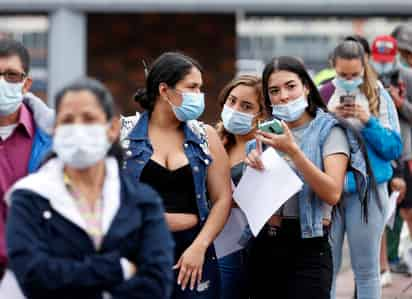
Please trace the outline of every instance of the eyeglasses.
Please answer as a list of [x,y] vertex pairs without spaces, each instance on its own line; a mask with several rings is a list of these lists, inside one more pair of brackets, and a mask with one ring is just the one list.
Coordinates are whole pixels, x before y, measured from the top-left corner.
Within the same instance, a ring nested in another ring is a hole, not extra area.
[[6,72],[0,72],[0,77],[3,76],[6,82],[11,83],[19,83],[23,81],[26,76],[27,75],[23,72],[20,72],[8,70],[4,71]]

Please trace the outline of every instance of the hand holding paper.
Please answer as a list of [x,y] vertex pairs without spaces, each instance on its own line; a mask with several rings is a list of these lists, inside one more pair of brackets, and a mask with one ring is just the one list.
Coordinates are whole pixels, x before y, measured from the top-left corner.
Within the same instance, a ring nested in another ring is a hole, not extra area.
[[258,170],[248,167],[242,177],[233,195],[234,199],[246,216],[252,232],[256,236],[268,220],[285,202],[302,188],[303,183],[283,158],[272,148],[268,148],[260,157],[264,166],[264,170]]

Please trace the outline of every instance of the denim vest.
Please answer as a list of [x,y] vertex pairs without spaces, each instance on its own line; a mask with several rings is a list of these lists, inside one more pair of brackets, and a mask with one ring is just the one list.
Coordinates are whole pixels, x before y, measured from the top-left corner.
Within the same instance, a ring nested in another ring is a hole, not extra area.
[[[197,207],[201,225],[203,225],[207,218],[210,209],[207,197],[207,192],[206,183],[208,167],[212,161],[211,157],[206,146],[207,142],[204,138],[192,130],[189,123],[182,122],[182,126],[184,134],[184,151],[191,167],[194,180]],[[151,157],[153,153],[153,149],[148,136],[148,132],[149,114],[146,112],[141,115],[139,120],[126,139],[122,140],[122,146],[125,151],[125,158],[123,168],[126,174],[130,176],[135,180],[139,180],[144,167]]]
[[[320,169],[324,169],[322,152],[324,143],[329,135],[331,130],[335,126],[339,126],[338,120],[330,114],[318,109],[316,116],[305,130],[301,142],[301,149],[309,160],[310,160]],[[313,191],[308,184],[304,185],[298,196],[299,204],[299,217],[301,228],[301,234],[302,238],[311,238],[323,236],[323,210],[330,206],[320,199]],[[365,196],[368,185],[365,159],[360,146],[355,136],[352,131],[342,126],[349,144],[351,155],[349,163],[349,167],[356,177],[360,187],[359,194],[362,199]],[[247,146],[247,153],[256,146],[255,141],[251,141]],[[297,175],[304,181],[303,175],[297,171]]]

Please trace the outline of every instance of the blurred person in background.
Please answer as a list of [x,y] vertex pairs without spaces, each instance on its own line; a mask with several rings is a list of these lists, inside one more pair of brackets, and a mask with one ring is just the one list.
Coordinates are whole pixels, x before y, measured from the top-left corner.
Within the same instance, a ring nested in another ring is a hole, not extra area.
[[[4,197],[9,188],[19,179],[36,170],[39,166],[44,156],[49,152],[51,145],[51,139],[45,129],[41,114],[36,116],[29,105],[30,100],[41,101],[28,92],[32,84],[32,79],[30,75],[30,58],[29,53],[22,43],[11,39],[0,39],[0,281],[7,267],[7,260],[5,240],[5,225],[7,214],[7,206]],[[6,278],[8,282],[4,284],[0,282],[0,295],[4,294],[6,285],[8,289],[16,287],[12,273],[7,271]]]
[[177,52],[167,52],[158,57],[148,69],[145,88],[138,91],[135,98],[145,110],[141,115],[136,125],[123,142],[126,152],[124,171],[135,180],[147,183],[161,195],[165,209],[165,217],[176,244],[175,257],[175,279],[172,298],[176,299],[189,298],[220,299],[220,276],[213,242],[226,223],[231,207],[231,189],[229,160],[219,137],[214,129],[196,120],[203,112],[205,104],[204,95],[201,90],[203,84],[201,66],[192,58]]
[[[230,160],[231,174],[232,181],[235,187],[239,183],[246,165],[244,161],[246,157],[246,145],[248,141],[254,139],[257,126],[259,120],[263,120],[267,118],[267,114],[262,91],[262,84],[259,77],[250,75],[242,75],[235,78],[226,85],[222,90],[219,96],[219,100],[222,110],[216,129],[223,143]],[[221,258],[218,260],[221,278],[222,288],[221,299],[249,299],[248,278],[248,263],[247,248]],[[234,203],[232,209],[239,209]]]
[[[330,67],[322,70],[315,75],[314,79],[314,83],[315,83],[317,87],[321,89],[324,85],[332,80],[336,77],[336,72],[333,66],[331,54],[328,58],[328,63]],[[360,35],[354,34],[356,35],[351,35],[347,36],[343,39],[344,41],[349,40],[356,41],[360,43],[363,47],[365,52],[365,58],[368,62],[371,52],[371,50],[368,42],[365,38]],[[326,96],[322,95],[323,98],[327,98],[330,96]]]
[[402,222],[399,216],[399,208],[404,209],[410,208],[412,203],[412,189],[410,184],[407,189],[407,183],[412,184],[411,177],[408,165],[412,157],[411,144],[411,124],[407,121],[412,118],[412,114],[408,115],[404,117],[405,111],[404,107],[405,92],[405,88],[403,80],[401,80],[399,67],[396,60],[397,56],[397,41],[393,36],[387,35],[380,35],[375,38],[372,43],[372,53],[369,61],[372,68],[377,75],[384,88],[389,92],[398,112],[402,139],[403,143],[403,151],[400,159],[394,163],[394,176],[390,182],[390,191],[400,191],[400,195],[398,199],[398,206],[395,217],[397,217],[393,228],[387,228],[384,232],[381,244],[381,284],[384,288],[392,283],[390,264],[396,267],[397,272],[409,273],[405,263],[399,261],[398,254],[398,249]]
[[121,172],[121,151],[117,142],[120,126],[111,94],[102,84],[94,80],[85,78],[67,86],[58,93],[55,100],[57,116],[53,139],[54,156],[48,159],[38,172],[20,180],[13,187],[9,198],[11,205],[7,226],[7,242],[10,264],[27,299],[66,298],[86,298],[91,299],[114,298],[169,298],[172,282],[173,243],[165,222],[159,196],[149,187],[131,180]]
[[[401,218],[407,223],[410,239],[412,235],[412,183],[412,133],[411,129],[412,123],[412,25],[398,25],[392,34],[396,38],[398,45],[397,67],[399,68],[399,74],[402,85],[391,87],[391,93],[395,103],[397,105],[400,117],[403,127],[403,134],[405,151],[403,160],[405,161],[404,165],[404,176],[407,186],[407,193],[405,199],[400,206],[400,212]],[[395,257],[390,266],[393,271],[403,273],[412,271],[404,262],[397,257],[397,246],[392,251],[391,256]],[[400,220],[395,226],[399,232],[399,236],[402,224]]]
[[344,195],[341,206],[334,215],[331,237],[333,253],[335,277],[332,292],[332,298],[336,298],[335,290],[336,276],[340,269],[344,236],[347,232],[353,271],[355,276],[357,294],[359,299],[381,299],[379,259],[380,243],[385,223],[385,217],[387,212],[388,196],[387,184],[392,177],[392,171],[391,161],[399,158],[402,152],[399,123],[395,106],[389,94],[378,82],[366,59],[366,54],[362,45],[358,42],[350,40],[340,43],[333,52],[333,64],[337,73],[337,77],[329,83],[328,89],[334,90],[329,98],[324,98],[328,103],[328,108],[338,116],[346,119],[359,131],[365,141],[374,178],[377,184],[377,188],[366,201],[359,200],[355,181],[349,178],[346,184],[349,184],[348,191]]

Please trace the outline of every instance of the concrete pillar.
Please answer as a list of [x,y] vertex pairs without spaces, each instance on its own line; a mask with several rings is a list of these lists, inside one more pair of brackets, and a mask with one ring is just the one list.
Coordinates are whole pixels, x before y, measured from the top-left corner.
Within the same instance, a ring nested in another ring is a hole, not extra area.
[[57,91],[66,84],[79,77],[86,75],[86,57],[87,53],[86,20],[86,16],[83,12],[78,12],[62,8],[51,13],[49,17],[50,21],[49,31],[48,54],[48,100],[50,106],[54,107],[54,97]]

